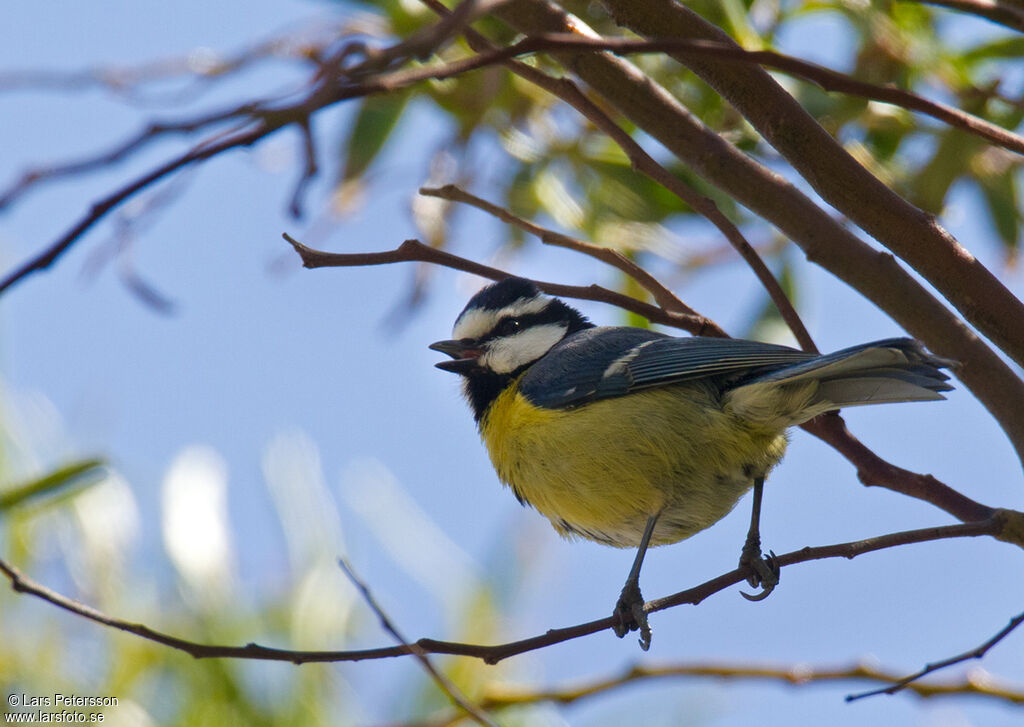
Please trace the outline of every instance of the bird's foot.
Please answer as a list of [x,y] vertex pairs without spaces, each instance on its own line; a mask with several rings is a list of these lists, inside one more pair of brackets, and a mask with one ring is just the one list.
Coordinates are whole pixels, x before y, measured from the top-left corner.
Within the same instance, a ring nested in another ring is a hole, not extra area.
[[644,601],[638,583],[630,581],[625,584],[613,612],[613,631],[619,638],[623,638],[628,632],[639,630],[640,634],[639,644],[642,650],[648,651],[651,641],[651,633],[646,612],[644,610]]
[[770,551],[767,555],[763,555],[760,550],[760,538],[748,538],[741,553],[739,568],[748,568],[747,582],[753,587],[762,589],[760,593],[750,594],[741,591],[741,595],[748,600],[753,601],[763,600],[769,596],[779,582],[780,576],[780,569],[774,552]]

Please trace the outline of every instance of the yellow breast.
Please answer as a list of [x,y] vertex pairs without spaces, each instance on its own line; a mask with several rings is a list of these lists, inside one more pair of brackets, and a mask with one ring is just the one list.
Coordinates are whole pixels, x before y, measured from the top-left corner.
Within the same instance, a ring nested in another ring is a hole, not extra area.
[[520,497],[546,516],[563,536],[577,535],[621,547],[636,546],[649,516],[660,513],[653,544],[673,543],[709,526],[728,513],[742,494],[752,485],[753,476],[766,473],[781,457],[786,443],[780,432],[757,431],[723,411],[716,392],[698,383],[647,390],[566,410],[536,408],[511,385],[492,403],[481,422],[481,434],[498,475]]

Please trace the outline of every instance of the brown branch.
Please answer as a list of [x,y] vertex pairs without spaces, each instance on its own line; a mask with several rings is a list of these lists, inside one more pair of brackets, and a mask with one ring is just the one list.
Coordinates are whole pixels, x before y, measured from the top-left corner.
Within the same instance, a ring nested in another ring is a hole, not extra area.
[[710,335],[726,337],[726,333],[713,322],[705,318],[684,303],[650,273],[616,250],[580,240],[542,227],[520,217],[501,207],[469,193],[454,185],[449,184],[439,188],[420,188],[420,194],[471,205],[488,213],[539,238],[543,243],[580,252],[615,267],[630,277],[650,293],[655,302],[664,310],[683,314],[707,321],[703,324],[706,331],[714,331]]
[[[311,269],[325,267],[356,267],[407,262],[428,262],[494,280],[499,280],[513,276],[509,272],[481,264],[432,247],[414,239],[409,239],[393,250],[374,253],[333,253],[316,250],[305,246],[284,232],[283,237],[299,254],[304,267]],[[541,290],[549,294],[583,300],[606,303],[640,315],[655,323],[659,323],[689,331],[695,335],[715,335],[720,328],[702,316],[672,312],[597,285],[583,286],[572,286],[540,281],[534,281]]]
[[[709,678],[721,681],[755,681],[763,683],[776,683],[793,687],[804,687],[846,682],[872,682],[890,685],[901,678],[897,673],[864,663],[859,663],[844,667],[818,667],[802,664],[789,666],[770,664],[736,664],[721,662],[696,662],[659,665],[636,665],[611,676],[593,679],[562,687],[535,689],[500,684],[486,688],[480,698],[481,707],[494,710],[548,703],[568,705],[617,690],[632,683],[685,678]],[[984,680],[966,677],[956,681],[938,682],[914,681],[905,688],[921,698],[955,696],[982,696],[1001,702],[1019,705],[1024,704],[1024,692],[1007,686],[996,686]],[[465,716],[460,713],[450,713],[433,719],[401,724],[401,727],[447,727],[461,722]]]
[[[490,48],[490,55],[474,61],[471,68],[500,63],[514,56],[543,51],[573,50],[605,50],[620,54],[666,51],[684,52],[744,63],[753,63],[785,72],[816,84],[824,90],[840,92],[886,103],[926,114],[952,126],[977,135],[1009,150],[1024,154],[1024,138],[991,122],[948,105],[931,101],[906,90],[864,82],[828,68],[769,50],[751,51],[713,41],[666,38],[645,40],[594,38],[562,33],[535,35],[501,51]],[[153,124],[116,150],[89,160],[29,170],[0,197],[0,209],[8,205],[27,187],[44,180],[88,171],[115,162],[159,134],[189,132],[226,115],[211,114],[201,121],[183,122],[175,124]],[[101,84],[117,88],[139,81],[132,75],[144,77],[161,69],[157,77],[168,72],[180,73],[182,69],[165,63],[155,63],[151,69],[137,69],[133,75],[127,71],[94,71],[50,78],[51,74],[29,75],[19,80],[21,74],[0,75],[0,83],[45,83],[48,79],[61,85],[75,86],[92,79]],[[280,39],[259,45],[247,53],[219,64],[216,73],[199,74],[199,78],[211,78],[239,68],[281,44]],[[418,39],[412,46],[421,54],[431,45]],[[394,55],[408,55],[408,46],[395,46],[402,51]],[[239,109],[226,113],[229,118],[239,116]],[[436,9],[434,1],[427,3]]]
[[34,187],[43,182],[74,176],[114,165],[163,136],[192,133],[251,113],[255,108],[250,105],[245,105],[206,114],[192,119],[173,122],[151,122],[133,136],[109,150],[76,161],[32,168],[22,172],[19,178],[7,186],[0,194],[0,211],[12,205]]
[[577,50],[607,51],[620,55],[640,53],[663,52],[689,56],[713,58],[747,65],[752,64],[776,70],[813,83],[826,92],[837,92],[884,103],[925,114],[950,126],[978,136],[1015,153],[1024,155],[1024,137],[987,120],[949,105],[933,101],[907,90],[865,82],[832,69],[771,50],[747,50],[737,45],[713,40],[652,37],[641,39],[590,37],[567,33],[548,33],[531,36],[502,51],[502,56],[515,51],[515,56],[531,52],[553,52]]
[[[792,686],[805,686],[840,681],[862,680],[889,683],[899,678],[892,672],[864,664],[835,668],[828,668],[800,665],[788,667],[773,665],[737,665],[712,663],[657,666],[636,666],[616,677],[610,677],[574,687],[536,692],[516,692],[506,687],[499,687],[484,696],[482,703],[490,707],[552,701],[567,704],[613,689],[623,684],[636,680],[692,676],[731,680],[746,679],[783,682]],[[970,679],[964,679],[957,682],[939,683],[915,682],[907,686],[920,697],[962,695],[979,695],[1017,704],[1024,704],[1024,692],[1005,688],[999,688]]]
[[830,445],[857,467],[858,478],[866,486],[879,486],[908,496],[927,501],[966,522],[984,520],[992,516],[995,510],[973,500],[928,474],[919,474],[894,465],[881,458],[850,433],[839,413],[833,412],[816,418],[804,424],[802,428]]
[[[764,70],[752,64],[722,63],[687,52],[670,53],[701,78],[743,115],[809,184],[826,201],[907,263],[931,283],[969,322],[1014,360],[1024,367],[1024,336],[1019,335],[1024,318],[1024,303],[938,223],[934,216],[925,213],[897,194],[852,157],[811,115]],[[739,49],[731,37],[688,8],[672,0],[649,0],[641,4],[629,0],[603,0],[616,22],[642,36],[715,41]],[[1014,443],[1024,447],[1024,440],[1018,439]]]
[[[233,658],[301,663],[358,661],[411,655],[412,645],[429,654],[461,655],[480,659],[488,664],[495,664],[507,658],[613,628],[616,619],[611,616],[565,628],[553,629],[542,635],[498,645],[479,645],[422,638],[411,645],[359,650],[324,651],[305,651],[271,648],[252,643],[242,646],[212,645],[186,640],[157,631],[145,625],[117,619],[51,590],[27,577],[12,565],[0,558],[0,570],[8,579],[16,592],[32,595],[64,610],[103,625],[185,652],[196,658]],[[866,553],[898,546],[953,538],[987,536],[1003,538],[1009,525],[1008,511],[1000,511],[985,521],[899,532],[857,541],[817,547],[807,547],[775,558],[780,567],[829,558],[853,558]],[[644,611],[651,613],[684,604],[697,604],[714,594],[746,580],[749,570],[738,568],[697,586],[645,604]]]
[[302,203],[308,185],[312,182],[319,172],[315,141],[308,118],[296,122],[301,133],[304,164],[304,169],[296,183],[289,206],[290,215],[297,219],[302,217]]
[[[774,225],[802,249],[809,260],[827,270],[878,306],[903,328],[937,354],[962,362],[957,375],[999,422],[1023,461],[1024,449],[1024,383],[988,345],[896,262],[891,254],[878,251],[834,219],[795,186],[746,155],[695,119],[671,94],[629,62],[606,53],[578,52],[556,54],[559,61],[634,124],[658,141],[696,173]],[[575,32],[592,37],[596,35],[582,21],[546,0],[522,0],[501,9],[497,15],[521,33]]]
[[1024,622],[1024,612],[1016,616],[1002,629],[992,637],[977,647],[961,654],[926,665],[923,669],[908,676],[897,679],[894,684],[874,690],[848,695],[846,701],[850,702],[866,697],[882,694],[893,694],[906,688],[915,686],[920,678],[941,669],[973,659],[981,659],[991,649]]
[[[396,90],[427,80],[449,78],[488,64],[486,59],[470,59],[453,63],[373,75],[379,67],[438,46],[473,15],[464,13],[459,23],[439,23],[431,28],[442,28],[443,32],[426,33],[367,56],[364,61],[351,67],[341,79],[322,74],[315,88],[297,102],[280,106],[276,100],[242,105],[186,122],[152,125],[110,152],[50,170],[35,170],[28,173],[0,197],[0,203],[7,204],[41,178],[50,178],[88,171],[117,161],[164,133],[193,130],[216,123],[241,119],[242,123],[218,141],[219,135],[202,141],[191,150],[164,163],[93,204],[87,214],[60,238],[0,278],[0,294],[32,273],[46,269],[80,239],[82,235],[120,204],[151,184],[182,168],[208,159],[232,148],[249,146],[288,125],[307,124],[311,115],[321,109],[342,101]],[[497,0],[479,3],[487,8],[501,5]],[[475,6],[478,0],[466,0],[464,5]],[[346,79],[368,75],[355,83]]]
[[204,143],[152,170],[93,204],[87,214],[68,231],[45,249],[0,278],[0,294],[32,273],[47,269],[90,229],[111,211],[138,192],[165,177],[192,164],[212,157],[229,149],[249,145],[277,129],[261,124],[248,131],[238,131],[213,144]]
[[945,7],[965,13],[976,15],[992,22],[1003,25],[1019,32],[1024,32],[1024,9],[1018,0],[915,0],[928,4]]
[[397,629],[373,596],[365,582],[360,579],[345,558],[339,558],[338,562],[341,569],[360,593],[367,604],[376,615],[383,629],[388,632],[391,636],[419,661],[431,678],[454,705],[479,724],[485,727],[498,727],[483,710],[468,699],[457,686],[435,667],[425,652],[420,648],[408,642]]
[[[271,58],[304,61],[316,58],[323,49],[335,42],[347,30],[343,24],[320,18],[315,23],[298,29],[275,33],[238,50],[214,57],[204,64],[197,64],[193,52],[128,66],[100,66],[78,71],[14,70],[0,71],[0,93],[21,90],[55,90],[64,93],[101,88],[137,100],[138,86],[156,82],[163,82],[182,77],[196,84],[208,85]],[[181,92],[169,96],[171,100],[181,102]],[[308,38],[313,31],[319,36],[316,40]]]

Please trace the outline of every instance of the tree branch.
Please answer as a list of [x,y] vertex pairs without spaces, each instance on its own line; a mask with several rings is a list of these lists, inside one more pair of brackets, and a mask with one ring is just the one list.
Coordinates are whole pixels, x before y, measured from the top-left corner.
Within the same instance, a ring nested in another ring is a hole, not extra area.
[[[819,667],[802,664],[789,666],[770,664],[755,665],[718,662],[695,662],[660,665],[635,665],[617,674],[561,687],[542,689],[496,685],[485,689],[480,699],[481,706],[491,711],[546,703],[568,705],[614,691],[633,683],[686,678],[708,678],[720,681],[752,681],[796,687],[823,685],[839,682],[872,682],[890,685],[901,678],[897,673],[861,663],[843,667]],[[1007,686],[996,686],[983,679],[966,677],[956,681],[940,682],[911,682],[905,689],[922,698],[953,696],[981,696],[1000,702],[1018,705],[1024,704],[1024,692]],[[449,713],[432,719],[400,724],[393,727],[449,727],[464,720],[463,713]]]
[[655,302],[664,310],[684,314],[703,321],[702,325],[712,336],[727,337],[726,333],[713,322],[699,314],[684,303],[650,273],[616,250],[580,240],[542,227],[517,216],[505,209],[467,192],[454,185],[449,184],[439,188],[420,188],[420,194],[471,205],[488,213],[539,238],[543,243],[580,252],[618,269],[630,277],[650,293]]
[[928,474],[919,474],[894,465],[882,459],[850,433],[839,412],[831,412],[803,424],[802,428],[830,445],[857,467],[858,478],[866,486],[879,486],[908,496],[927,501],[966,522],[984,520],[992,516],[996,510],[973,500]]
[[1003,25],[1019,32],[1024,32],[1024,7],[1021,7],[1019,0],[916,0],[916,1],[957,10],[964,13],[976,15],[992,22]]
[[893,694],[917,683],[919,679],[938,670],[973,659],[981,659],[988,651],[1005,638],[1024,622],[1024,612],[1016,616],[1002,629],[992,637],[977,647],[959,655],[928,664],[921,670],[910,675],[896,680],[894,684],[881,688],[847,696],[846,701],[852,701],[880,694]]
[[[414,239],[407,239],[395,250],[373,253],[331,253],[311,249],[284,232],[283,237],[299,254],[304,267],[311,269],[323,267],[354,267],[407,262],[427,262],[470,273],[492,280],[499,280],[513,276],[509,272],[481,264],[432,247]],[[650,304],[597,285],[585,286],[572,286],[540,281],[534,281],[541,290],[549,294],[610,304],[642,316],[655,323],[659,323],[686,330],[696,335],[714,335],[721,330],[717,325],[702,316],[667,311]]]
[[[861,81],[851,76],[817,64],[771,50],[747,50],[735,44],[716,39],[659,37],[655,32],[645,39],[591,37],[570,33],[541,33],[524,39],[504,49],[491,51],[494,55],[492,62],[501,62],[512,57],[538,52],[559,52],[579,50],[608,51],[618,55],[660,52],[697,58],[709,58],[773,69],[815,84],[826,92],[836,92],[892,105],[929,116],[952,127],[977,136],[1017,154],[1024,154],[1024,137],[978,116],[941,102],[932,101],[908,90]],[[433,6],[435,0],[420,0]]]
[[[479,645],[422,638],[413,644],[360,650],[322,651],[304,651],[272,648],[253,643],[242,646],[217,645],[198,643],[166,634],[144,625],[115,618],[64,596],[32,580],[1,558],[0,569],[16,592],[31,595],[71,613],[103,625],[185,652],[196,658],[232,658],[301,663],[358,661],[411,655],[414,646],[426,654],[443,654],[473,657],[493,665],[507,658],[602,631],[611,629],[616,619],[611,616],[565,628],[553,629],[542,635],[498,645]],[[986,521],[899,532],[858,541],[801,549],[775,558],[780,567],[829,558],[853,558],[866,553],[898,546],[953,538],[987,536],[1002,538],[1007,526],[1007,519],[1001,511]],[[737,568],[695,587],[645,603],[644,611],[652,613],[683,604],[697,604],[714,594],[746,580],[749,570]]]
[[[234,148],[250,146],[286,126],[307,124],[313,113],[341,101],[397,90],[426,80],[450,78],[489,64],[487,59],[472,58],[452,63],[386,72],[393,64],[437,49],[482,9],[500,6],[503,0],[464,0],[455,20],[445,19],[382,51],[364,51],[362,61],[338,71],[339,77],[319,73],[311,91],[297,102],[283,105],[279,100],[247,103],[188,121],[151,125],[109,152],[63,166],[29,172],[0,196],[0,204],[9,204],[39,179],[81,173],[118,161],[163,134],[187,132],[229,121],[240,122],[235,128],[204,140],[187,152],[166,162],[96,202],[77,224],[44,249],[0,278],[0,294],[31,274],[48,268],[109,212],[143,189],[176,171]],[[348,44],[338,54],[342,55],[357,44]]]
[[0,278],[0,294],[33,273],[45,270],[67,251],[92,227],[120,204],[140,191],[169,175],[192,164],[205,160],[233,148],[250,145],[278,128],[260,124],[250,130],[236,130],[220,141],[213,143],[202,143],[186,153],[168,161],[93,204],[87,214],[69,230],[49,246]]

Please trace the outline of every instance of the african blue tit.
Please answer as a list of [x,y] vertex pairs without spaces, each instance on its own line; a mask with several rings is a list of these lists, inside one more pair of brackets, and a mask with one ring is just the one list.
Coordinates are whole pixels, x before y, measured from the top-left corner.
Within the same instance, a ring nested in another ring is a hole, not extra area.
[[586,538],[616,547],[637,547],[637,555],[614,612],[617,635],[640,628],[644,649],[651,640],[639,587],[639,573],[647,546],[679,542],[722,519],[748,490],[754,489],[752,520],[740,559],[752,586],[763,589],[752,601],[766,597],[778,581],[778,568],[771,556],[760,553],[759,516],[764,479],[786,451],[786,430],[825,412],[855,405],[944,399],[941,392],[952,389],[941,369],[952,363],[931,355],[912,339],[896,338],[859,345],[828,355],[811,354],[783,346],[744,340],[697,337],[678,338],[636,327],[597,327],[563,301],[545,295],[529,280],[509,278],[484,287],[469,302],[454,324],[453,338],[429,346],[453,358],[436,367],[462,375],[464,391],[497,474],[521,502],[543,513],[562,536]]

